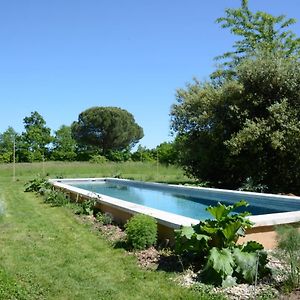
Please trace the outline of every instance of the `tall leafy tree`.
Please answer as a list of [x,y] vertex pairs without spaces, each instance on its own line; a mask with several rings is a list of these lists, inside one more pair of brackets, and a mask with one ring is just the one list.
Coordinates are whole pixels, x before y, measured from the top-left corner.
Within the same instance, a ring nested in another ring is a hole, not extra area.
[[106,154],[112,150],[122,150],[133,147],[143,136],[143,130],[135,121],[133,115],[123,109],[115,107],[92,107],[79,114],[78,121],[72,123],[72,134],[76,141],[81,144],[96,147],[104,154]]
[[76,157],[76,142],[73,138],[72,136],[71,127],[70,126],[62,125],[56,132],[55,130],[55,135],[53,139],[53,147],[51,155],[51,159],[55,160],[70,161],[74,160]]
[[25,117],[23,121],[24,121],[25,132],[22,133],[22,145],[20,150],[19,148],[19,154],[22,158],[23,161],[30,161],[28,162],[36,161],[40,161],[44,159],[49,157],[49,150],[48,146],[52,141],[51,131],[50,128],[46,127],[46,123],[42,116],[38,112],[34,111],[29,117]]
[[235,68],[243,59],[255,56],[259,52],[266,52],[280,55],[283,57],[300,57],[300,40],[292,31],[288,29],[291,25],[295,24],[296,20],[292,18],[288,18],[284,15],[276,16],[261,11],[253,12],[249,9],[248,0],[242,0],[240,8],[234,9],[230,8],[225,10],[225,16],[217,19],[217,22],[221,24],[221,27],[229,29],[231,33],[238,37],[233,46],[233,51],[229,51],[215,58],[218,60],[223,60],[223,62],[220,66],[220,69],[213,73],[213,78],[220,76],[233,76],[235,73]]
[[[300,187],[300,72],[299,51],[300,40],[286,28],[295,21],[281,16],[275,17],[262,12],[252,13],[248,7],[248,1],[244,0],[240,9],[228,9],[225,17],[217,20],[226,28],[230,28],[231,32],[242,38],[233,45],[235,50],[224,54],[221,58],[228,59],[228,63],[223,65],[223,69],[216,71],[211,82],[201,83],[197,81],[177,91],[177,103],[172,107],[171,118],[171,128],[176,134],[176,144],[180,150],[180,160],[188,174],[206,181],[210,181],[213,185],[232,188],[244,187],[248,184],[248,188],[268,189],[274,192],[290,192],[299,193]],[[220,80],[216,82],[216,73]]]
[[177,133],[176,142],[179,148],[181,162],[188,174],[206,181],[210,181],[213,185],[231,188],[238,188],[244,185],[251,179],[253,186],[268,187],[270,191],[299,193],[300,187],[300,76],[300,63],[292,58],[284,58],[272,55],[268,57],[264,55],[257,58],[246,60],[236,68],[236,75],[235,79],[226,80],[222,85],[217,87],[212,83],[202,84],[198,82],[188,85],[186,89],[180,89],[177,93],[177,101],[172,110],[172,130]]
[[0,162],[7,163],[9,163],[13,161],[13,157],[14,145],[16,148],[16,143],[18,142],[19,136],[15,130],[10,126],[9,126],[7,130],[1,134],[0,135]]

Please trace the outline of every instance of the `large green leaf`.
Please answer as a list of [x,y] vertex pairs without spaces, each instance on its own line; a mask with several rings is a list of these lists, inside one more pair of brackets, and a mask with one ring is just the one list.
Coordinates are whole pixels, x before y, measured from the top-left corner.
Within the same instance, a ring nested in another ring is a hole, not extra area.
[[262,244],[259,243],[255,241],[248,241],[246,245],[244,245],[243,250],[243,252],[254,252],[259,250],[263,250],[264,249],[262,245]]
[[239,232],[239,231],[241,227],[241,223],[239,222],[228,222],[225,227],[222,231],[228,243],[229,242],[233,241],[237,238],[236,237],[240,235]]
[[176,232],[179,232],[181,236],[188,238],[186,239],[191,239],[194,234],[195,234],[195,232],[193,228],[194,227],[189,226],[185,226],[183,227]]
[[232,275],[228,275],[222,282],[222,287],[225,287],[223,288],[234,286],[236,283],[236,278],[231,276]]
[[239,202],[234,203],[233,208],[233,210],[239,207],[245,206],[246,208],[249,204],[244,200],[240,200]]
[[258,258],[256,253],[254,252],[250,253],[248,252],[244,252],[238,248],[235,248],[233,252],[234,259],[237,267],[236,268],[236,272],[240,274],[245,281],[250,283],[254,280],[256,272],[258,271],[257,268],[257,264],[258,264],[257,260]]
[[217,247],[214,247],[210,250],[207,263],[207,268],[212,267],[215,271],[219,273],[224,280],[227,276],[232,275],[233,271],[234,262],[231,251],[227,248],[221,249],[222,250],[215,248]]
[[219,221],[220,220],[228,215],[231,210],[231,206],[226,206],[220,203],[218,203],[218,205],[213,207],[211,206],[207,207],[206,209],[215,219]]

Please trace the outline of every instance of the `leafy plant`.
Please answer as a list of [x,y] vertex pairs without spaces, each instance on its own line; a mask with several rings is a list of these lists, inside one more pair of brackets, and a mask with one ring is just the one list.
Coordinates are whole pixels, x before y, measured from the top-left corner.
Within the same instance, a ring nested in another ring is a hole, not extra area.
[[96,220],[100,223],[104,225],[107,225],[112,224],[113,218],[111,214],[106,212],[107,213],[98,212],[96,215]]
[[77,206],[77,209],[75,209],[75,214],[81,215],[79,214],[88,215],[93,215],[96,202],[96,200],[94,199],[88,199],[81,202],[76,202]]
[[38,175],[38,176],[33,179],[28,181],[25,185],[25,192],[39,192],[43,189],[47,189],[51,187],[50,183],[45,179],[47,178],[42,177]]
[[127,235],[127,239],[129,244],[135,249],[144,249],[150,246],[155,244],[157,239],[157,222],[153,217],[141,214],[137,214],[127,221],[125,225],[125,231]]
[[55,190],[45,190],[44,192],[43,190],[44,202],[52,205],[53,206],[66,206],[70,201],[69,199],[64,192],[59,191]]
[[234,284],[238,281],[253,282],[257,271],[262,277],[269,271],[265,266],[267,262],[267,257],[262,245],[253,241],[249,242],[244,245],[237,245],[238,238],[245,235],[245,229],[252,227],[252,222],[245,217],[250,214],[246,212],[234,214],[233,211],[242,206],[249,205],[244,201],[240,201],[232,205],[226,205],[219,203],[215,207],[210,206],[206,209],[215,218],[201,221],[197,224],[189,227],[183,227],[175,232],[176,236],[176,250],[180,253],[186,253],[192,256],[195,261],[200,260],[205,265],[202,274],[203,279],[217,285],[229,286]]
[[215,207],[209,206],[206,210],[215,218],[201,221],[197,224],[189,227],[183,227],[180,229],[175,231],[176,235],[176,250],[179,252],[185,252],[187,251],[196,255],[203,255],[209,251],[212,247],[216,247],[220,249],[224,247],[229,247],[235,244],[240,236],[244,236],[245,230],[251,227],[252,223],[246,217],[250,213],[246,212],[236,214],[232,214],[233,211],[242,206],[246,206],[248,205],[245,201],[241,201],[227,206],[220,203]]
[[276,255],[287,268],[284,268],[286,277],[285,285],[285,289],[289,292],[296,288],[300,286],[300,235],[299,228],[290,226],[282,226],[277,229],[278,239],[278,243]]

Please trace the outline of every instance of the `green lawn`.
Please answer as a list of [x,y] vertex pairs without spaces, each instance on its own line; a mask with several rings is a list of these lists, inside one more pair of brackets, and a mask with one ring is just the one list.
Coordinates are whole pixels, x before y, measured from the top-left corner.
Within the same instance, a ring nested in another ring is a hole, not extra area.
[[[19,164],[16,170],[17,181],[12,182],[12,165],[0,165],[0,199],[6,203],[6,216],[1,220],[0,227],[1,231],[0,240],[0,299],[216,299],[215,297],[177,286],[172,280],[175,274],[162,272],[144,271],[138,267],[134,257],[128,255],[123,249],[113,249],[109,243],[87,225],[83,224],[76,219],[70,210],[62,208],[51,207],[43,203],[41,199],[33,194],[23,192],[23,185],[29,179],[33,178],[34,174],[43,172],[42,164]],[[53,176],[77,177],[100,176],[112,176],[114,172],[119,171],[125,177],[148,180],[152,177],[161,181],[183,181],[184,177],[181,171],[175,168],[165,168],[159,166],[159,175],[155,167],[145,164],[121,164],[91,165],[87,163],[46,163],[43,171]]]

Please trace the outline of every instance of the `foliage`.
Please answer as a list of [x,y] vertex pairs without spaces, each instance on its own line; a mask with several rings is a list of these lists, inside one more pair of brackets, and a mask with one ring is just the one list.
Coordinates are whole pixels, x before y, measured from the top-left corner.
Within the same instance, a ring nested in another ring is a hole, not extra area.
[[244,235],[246,229],[251,227],[252,223],[245,217],[250,214],[245,212],[233,214],[234,211],[242,206],[248,206],[244,200],[227,206],[220,203],[216,206],[210,206],[206,209],[215,218],[201,221],[197,224],[189,227],[183,227],[176,231],[176,251],[179,253],[187,253],[192,255],[195,260],[204,260],[204,269],[202,273],[203,280],[218,285],[229,286],[234,284],[238,281],[247,282],[253,282],[257,271],[260,276],[264,276],[268,271],[265,266],[267,262],[266,255],[261,244],[252,241],[244,245],[237,245],[238,238]]
[[77,206],[75,212],[75,214],[82,215],[80,214],[87,215],[93,215],[96,202],[96,200],[94,199],[86,199],[81,202],[76,202]]
[[259,193],[266,192],[268,189],[269,188],[265,185],[259,184],[255,184],[252,178],[250,177],[249,177],[245,179],[245,183],[244,181],[239,189],[239,190],[244,191],[261,192]]
[[289,292],[292,290],[300,287],[300,232],[298,227],[286,226],[282,226],[277,228],[278,241],[277,252],[277,256],[282,262],[286,266],[285,270],[286,276],[285,287]]
[[174,145],[174,143],[168,142],[163,142],[154,149],[154,152],[157,152],[158,160],[161,163],[167,165],[174,164],[176,163],[178,158],[177,159],[178,154]]
[[107,155],[106,153],[106,158],[111,161],[118,162],[124,162],[129,160],[131,155],[128,148],[127,148],[123,150],[117,150],[111,151],[113,150],[108,151]]
[[152,217],[145,215],[141,214],[137,214],[130,218],[125,225],[125,231],[127,235],[127,239],[129,244],[135,249],[144,249],[150,246],[155,244],[157,239],[157,224],[156,220]]
[[155,161],[155,157],[153,151],[144,147],[140,145],[139,145],[137,149],[133,154],[132,152],[131,159],[134,161],[149,162],[153,162]]
[[13,162],[13,153],[14,141],[16,144],[17,138],[18,140],[18,135],[15,130],[11,127],[8,127],[8,129],[0,135],[0,163],[8,163]]
[[56,132],[55,130],[55,135],[53,141],[53,148],[51,154],[51,159],[56,160],[67,161],[71,161],[75,160],[76,156],[76,142],[72,137],[71,131],[71,127],[70,126],[62,125]]
[[104,156],[99,154],[95,154],[94,156],[93,154],[89,160],[90,163],[102,164],[106,162],[107,162],[107,158]]
[[48,189],[51,187],[50,183],[45,179],[47,178],[42,177],[39,175],[25,183],[25,192],[34,192],[39,193],[43,191],[44,189]]
[[20,145],[18,151],[18,155],[21,161],[33,162],[34,161],[41,161],[49,156],[49,150],[47,146],[52,142],[52,137],[50,133],[51,132],[50,128],[46,127],[46,123],[42,116],[36,111],[32,112],[30,116],[24,118],[24,122],[25,132],[22,133]]
[[135,145],[143,136],[143,130],[135,121],[133,115],[126,110],[114,107],[92,107],[79,114],[78,121],[72,123],[72,134],[77,142],[86,145],[96,146],[105,154],[110,150],[122,150]]
[[247,178],[251,178],[253,187],[263,187],[271,192],[298,193],[300,186],[300,177],[298,171],[300,167],[300,108],[299,104],[300,90],[300,39],[295,37],[294,33],[287,29],[295,20],[287,19],[283,16],[275,17],[263,12],[252,13],[249,9],[247,0],[243,0],[241,9],[226,9],[226,16],[217,20],[225,28],[229,28],[231,32],[242,38],[234,43],[234,52],[225,53],[221,58],[230,59],[223,66],[226,70],[218,70],[212,80],[202,84],[196,80],[193,84],[188,84],[186,89],[178,89],[176,97],[178,102],[172,107],[171,118],[171,128],[177,135],[175,140],[179,154],[179,162],[185,169],[187,174],[203,181],[209,181],[215,186],[235,189],[245,185]]
[[70,200],[66,195],[64,192],[56,190],[46,189],[48,190],[43,191],[43,196],[44,202],[52,205],[53,206],[58,206],[56,207],[65,206],[70,202]]
[[113,216],[109,213],[105,212],[107,213],[98,212],[96,215],[96,220],[100,223],[104,225],[108,225],[112,224],[113,220]]
[[215,72],[212,77],[226,76],[229,77],[235,74],[235,67],[241,63],[243,59],[255,56],[258,51],[269,53],[277,54],[283,57],[300,57],[300,40],[292,31],[287,29],[297,21],[294,19],[288,18],[284,15],[274,16],[262,11],[253,12],[249,10],[248,4],[248,0],[241,0],[242,4],[240,8],[234,9],[228,8],[225,12],[226,16],[217,19],[217,23],[220,23],[222,28],[228,28],[232,34],[238,37],[233,46],[234,50],[221,55],[216,58],[218,60],[225,60],[220,69]]
[[178,104],[174,105],[172,111],[172,130],[177,133],[176,143],[180,151],[180,162],[188,174],[204,181],[208,181],[217,186],[235,189],[240,187],[246,182],[247,178],[252,178],[253,185],[267,187],[270,192],[299,192],[300,184],[299,168],[300,164],[300,108],[299,104],[300,90],[300,63],[292,59],[275,56],[261,56],[252,60],[245,60],[237,69],[237,79],[228,80],[218,87],[211,83],[202,84],[198,82],[188,85],[186,90],[178,90],[177,95]]

